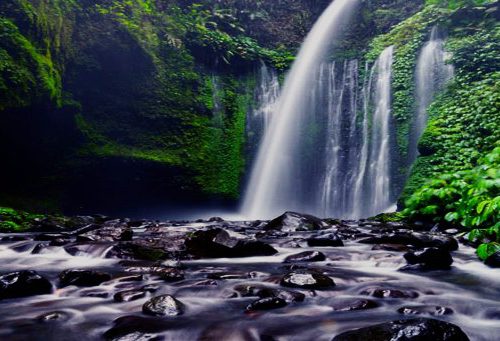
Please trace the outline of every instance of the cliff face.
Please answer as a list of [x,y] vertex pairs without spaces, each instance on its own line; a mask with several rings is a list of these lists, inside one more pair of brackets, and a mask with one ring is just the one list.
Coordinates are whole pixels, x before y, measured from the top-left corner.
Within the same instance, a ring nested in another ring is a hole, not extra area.
[[[0,151],[2,157],[2,177],[6,184],[0,195],[0,203],[31,209],[49,207],[71,210],[104,210],[140,202],[145,205],[157,203],[205,202],[216,199],[231,204],[238,198],[245,167],[245,124],[247,112],[253,106],[256,71],[262,61],[285,72],[306,33],[330,1],[326,0],[299,0],[257,1],[243,0],[193,1],[159,0],[122,1],[5,0],[0,5]],[[374,0],[365,1],[335,58],[370,58],[378,48],[392,41],[390,37],[394,25],[410,17],[423,8],[423,1]],[[404,101],[410,89],[405,88],[412,79],[401,80],[400,96],[401,134],[405,135],[404,118],[412,104]],[[418,37],[409,44],[407,35],[399,43],[407,48],[400,55],[414,55],[425,34],[423,26],[417,26]],[[400,75],[409,70],[410,64],[401,66]],[[449,17],[437,11],[436,17]],[[417,166],[413,174],[421,174]]]

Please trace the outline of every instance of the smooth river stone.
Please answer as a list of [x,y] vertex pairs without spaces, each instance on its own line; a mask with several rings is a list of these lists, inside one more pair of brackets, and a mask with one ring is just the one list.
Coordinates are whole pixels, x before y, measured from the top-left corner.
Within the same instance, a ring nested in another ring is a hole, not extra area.
[[180,315],[184,313],[184,304],[171,295],[163,295],[152,298],[143,305],[142,309],[143,313],[148,315],[159,316],[176,316]]
[[326,260],[326,256],[322,253],[318,251],[306,251],[286,257],[284,261],[285,263],[304,262],[317,262]]
[[40,275],[35,271],[29,270],[23,270],[23,271],[8,273],[0,276],[0,299],[15,298],[46,294],[50,294],[52,291],[52,284],[45,278]]
[[467,335],[456,325],[442,321],[431,319],[418,318],[420,319],[401,320],[383,323],[346,332],[334,337],[331,341],[358,341],[362,340],[371,341],[462,341],[469,341]]
[[290,272],[283,277],[280,283],[281,285],[289,287],[293,287],[307,289],[327,289],[331,288],[335,286],[335,282],[329,277],[320,273],[318,273],[306,270],[298,270]]

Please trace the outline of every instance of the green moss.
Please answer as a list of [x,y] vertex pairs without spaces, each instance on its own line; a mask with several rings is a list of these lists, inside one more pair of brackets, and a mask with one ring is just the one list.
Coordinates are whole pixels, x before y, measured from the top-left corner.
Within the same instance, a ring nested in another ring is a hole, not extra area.
[[15,210],[11,208],[0,207],[0,231],[17,232],[25,230],[30,228],[35,220],[40,219],[44,217],[43,215],[33,214],[22,211]]

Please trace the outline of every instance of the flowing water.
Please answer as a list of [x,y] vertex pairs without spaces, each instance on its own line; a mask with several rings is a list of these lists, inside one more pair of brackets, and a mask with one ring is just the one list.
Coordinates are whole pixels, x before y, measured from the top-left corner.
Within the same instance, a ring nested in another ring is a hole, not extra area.
[[440,34],[437,26],[432,28],[429,40],[424,46],[421,51],[418,58],[415,75],[416,81],[416,100],[417,106],[410,135],[409,150],[409,159],[410,163],[414,161],[418,155],[417,144],[427,124],[427,110],[437,92],[443,89],[444,85],[453,77],[454,70],[452,65],[445,63],[449,57],[444,49],[444,42],[443,38]]
[[359,1],[345,0],[335,0],[325,11],[316,23],[307,37],[288,76],[285,81],[279,101],[269,128],[266,133],[260,147],[257,159],[253,168],[243,203],[242,212],[245,216],[260,218],[270,217],[285,210],[298,209],[304,211],[305,204],[309,201],[311,191],[317,192],[316,187],[312,188],[310,179],[316,175],[310,172],[317,166],[314,159],[302,148],[313,140],[318,127],[308,119],[313,116],[308,109],[311,99],[314,95],[313,91],[319,72],[319,65],[325,61],[331,42],[338,39],[350,16]]
[[[35,247],[41,243],[33,240],[34,235],[19,235],[15,242],[11,235],[0,243],[0,273],[25,269],[35,269],[57,286],[57,274],[65,269],[80,268],[104,271],[113,274],[113,279],[98,286],[87,288],[72,286],[57,289],[51,294],[22,298],[0,300],[0,338],[4,340],[101,340],[103,333],[113,327],[115,319],[127,317],[120,335],[114,340],[147,340],[162,336],[164,340],[268,340],[330,340],[335,335],[346,330],[402,318],[412,318],[397,312],[401,307],[440,306],[453,310],[451,314],[439,316],[420,316],[440,319],[459,325],[473,341],[494,341],[500,332],[500,270],[488,268],[477,260],[473,249],[462,245],[453,255],[455,261],[451,270],[410,273],[397,271],[405,263],[401,252],[373,250],[371,245],[358,243],[356,238],[344,240],[345,247],[308,247],[304,240],[316,234],[341,233],[362,235],[373,233],[378,227],[367,222],[344,221],[340,226],[332,226],[323,231],[289,233],[266,240],[280,252],[274,256],[225,259],[207,259],[182,261],[185,279],[170,284],[151,274],[138,281],[126,280],[122,276],[130,276],[138,266],[115,258],[108,258],[111,244],[102,242],[73,242],[65,246]],[[336,281],[336,286],[328,290],[312,290],[292,289],[305,295],[304,302],[293,302],[282,308],[266,311],[245,312],[245,307],[258,298],[241,296],[235,289],[236,285],[247,284],[280,289],[279,281],[292,265],[283,263],[286,256],[307,250],[320,251],[326,255],[327,260],[303,265],[326,274]],[[221,226],[235,235],[253,236],[262,230],[255,222],[238,222],[168,223],[150,222],[134,230],[134,239],[167,238],[208,226]],[[160,294],[172,294],[185,305],[185,314],[174,317],[149,317],[141,312],[142,305],[149,299]],[[157,291],[132,302],[117,303],[112,299],[115,292],[143,287],[145,285],[158,285]],[[373,288],[396,289],[415,292],[416,298],[376,298],[363,293]],[[351,311],[336,311],[335,307],[360,299],[375,301],[377,308]],[[42,320],[40,316],[55,311],[60,312],[60,320]],[[220,272],[233,275],[233,279],[206,280]],[[67,251],[76,246],[81,250],[72,256]]]

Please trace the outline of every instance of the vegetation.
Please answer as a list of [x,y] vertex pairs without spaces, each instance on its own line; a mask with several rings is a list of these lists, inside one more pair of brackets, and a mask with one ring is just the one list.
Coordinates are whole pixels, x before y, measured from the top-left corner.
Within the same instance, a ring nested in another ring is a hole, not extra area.
[[18,232],[24,230],[29,229],[34,221],[41,219],[45,216],[33,214],[22,211],[15,210],[11,208],[0,207],[0,232]]

